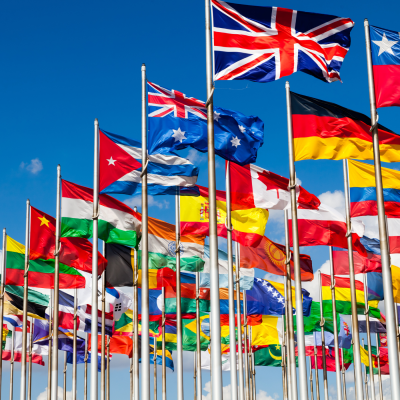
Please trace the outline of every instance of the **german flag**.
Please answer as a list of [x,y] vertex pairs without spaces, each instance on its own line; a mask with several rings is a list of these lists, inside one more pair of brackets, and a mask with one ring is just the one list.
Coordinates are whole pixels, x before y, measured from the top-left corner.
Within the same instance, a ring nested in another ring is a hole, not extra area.
[[[373,160],[372,135],[370,131],[371,125],[371,118],[358,112],[347,109],[336,104],[291,92],[292,118],[294,143],[295,161],[310,159],[328,159],[335,160],[348,159]],[[388,129],[378,123],[381,162],[400,162],[400,136]]]

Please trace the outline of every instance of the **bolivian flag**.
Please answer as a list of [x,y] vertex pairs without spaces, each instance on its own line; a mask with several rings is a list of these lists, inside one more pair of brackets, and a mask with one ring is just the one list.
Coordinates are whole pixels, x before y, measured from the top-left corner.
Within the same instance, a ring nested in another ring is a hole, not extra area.
[[[209,207],[208,188],[199,186],[200,196],[196,197],[188,196],[180,196],[180,202],[181,206],[180,210],[181,228],[181,233],[182,237],[190,234],[209,235]],[[233,206],[232,210],[233,240],[245,246],[249,246],[254,247],[258,245],[264,236],[265,228],[269,214],[268,210],[258,208],[235,210]],[[218,236],[227,238],[226,217],[226,192],[217,190],[216,199],[217,197],[217,220]]]
[[[11,237],[7,236],[7,251],[6,274],[6,285],[24,286],[25,254],[25,246],[12,239]],[[55,260],[47,260],[37,259],[29,261],[28,280],[29,287],[54,289],[54,273],[55,269],[54,264]],[[85,288],[85,279],[76,269],[60,263],[59,280],[60,289],[81,288]]]
[[[291,92],[292,117],[295,161],[310,159],[329,159],[333,160],[350,159],[369,160],[373,159],[372,133],[370,132],[371,124],[371,118],[365,115],[340,106],[336,104],[301,95]],[[400,136],[378,123],[381,162],[400,162]]]
[[[351,315],[351,299],[350,278],[335,277],[335,287],[336,309],[337,313],[340,314]],[[329,275],[321,274],[322,280],[322,297],[324,309],[324,315],[332,315],[332,296],[330,286],[331,281]],[[356,287],[357,310],[359,314],[364,314],[365,307],[364,292],[364,287],[363,283],[359,281],[355,281]],[[378,307],[379,300],[368,301],[369,304],[370,316],[376,318],[380,319],[380,312]]]

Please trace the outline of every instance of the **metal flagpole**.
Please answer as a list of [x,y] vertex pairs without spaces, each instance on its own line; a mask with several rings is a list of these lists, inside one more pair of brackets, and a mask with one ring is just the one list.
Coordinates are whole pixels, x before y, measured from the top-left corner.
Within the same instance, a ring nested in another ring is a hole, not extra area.
[[240,293],[240,278],[239,280],[240,272],[240,260],[239,243],[236,242],[236,288],[237,318],[238,352],[237,351],[238,356],[239,378],[239,400],[244,400],[244,388],[243,367],[243,361],[242,338],[242,331],[241,316]]
[[154,374],[153,379],[154,377],[154,383],[153,387],[154,391],[154,400],[157,400],[157,344],[155,335],[153,339],[154,347],[153,364]]
[[75,289],[74,292],[74,306],[73,339],[73,360],[72,381],[72,400],[77,400],[77,301],[77,289]]
[[329,400],[328,388],[327,373],[326,364],[325,343],[324,326],[325,322],[323,310],[323,305],[322,284],[322,278],[321,271],[319,271],[320,281],[320,311],[321,319],[320,323],[321,331],[321,342],[322,352],[323,370],[324,396],[325,400]]
[[[3,246],[1,274],[0,295],[0,337],[2,341],[3,335],[3,327],[4,305],[5,282],[6,261],[7,245],[7,238],[6,227],[3,230]],[[0,400],[1,400],[2,378],[2,346],[0,346]]]
[[47,396],[47,400],[51,400],[51,394],[52,372],[52,340],[53,334],[52,330],[53,302],[53,289],[50,289],[49,313],[48,321],[49,325],[49,332],[48,353],[48,379]]
[[[202,400],[202,382],[201,359],[201,350],[200,333],[201,329],[200,312],[200,302],[199,304],[200,296],[200,274],[198,270],[196,273],[196,343],[197,347],[196,349],[197,355],[196,359],[197,363],[197,369],[196,373],[197,379],[197,400]],[[232,393],[236,392],[233,389]]]
[[293,248],[294,267],[295,287],[295,298],[297,306],[296,311],[297,335],[298,363],[299,378],[300,398],[303,400],[308,400],[308,392],[307,371],[305,347],[304,325],[302,303],[301,273],[300,266],[299,239],[298,233],[297,214],[296,185],[296,178],[294,160],[294,156],[291,107],[290,88],[289,82],[286,82],[287,121],[288,127],[289,157],[290,179],[291,206],[292,222]]
[[211,365],[213,374],[212,397],[215,400],[223,398],[222,384],[221,343],[220,307],[219,298],[219,279],[218,256],[217,217],[216,194],[215,152],[214,139],[214,125],[213,96],[214,88],[213,81],[212,58],[211,33],[211,25],[210,0],[205,0],[205,19],[206,41],[206,62],[207,96],[207,124],[208,138],[207,142],[208,148],[208,173],[209,195],[209,235],[210,257],[210,307],[211,313],[210,317],[211,327],[211,333],[213,344],[211,354]]
[[368,294],[368,288],[367,284],[366,275],[364,275],[364,290],[365,308],[365,312],[367,331],[367,340],[369,357],[370,373],[371,398],[373,400],[375,400],[375,391],[374,376],[373,372],[372,351],[372,347],[371,342],[369,313]]
[[[368,380],[366,368],[366,366],[364,363],[364,382],[365,388],[366,400],[369,400],[368,389]],[[365,348],[364,345],[364,339],[362,339],[362,345],[363,349]]]
[[[291,382],[290,358],[289,355],[289,335],[288,320],[289,322],[288,313],[288,308],[289,310],[288,303],[288,275],[286,270],[286,274],[284,276],[284,287],[285,307],[284,326],[284,330],[285,352],[285,357],[284,361],[285,365],[285,372],[286,392],[287,400],[291,400],[291,391],[289,388],[288,382]],[[288,242],[286,242],[286,251],[288,248]],[[285,236],[287,233],[287,229],[285,229]],[[287,223],[285,226],[287,227]],[[286,223],[286,216],[285,221]],[[289,250],[290,253],[290,247]],[[283,354],[282,357],[283,359]],[[287,264],[286,265],[287,268]]]
[[165,289],[163,286],[162,291],[162,400],[166,400],[167,396],[166,385],[166,353],[165,332]]
[[88,365],[87,367],[88,361],[88,333],[86,333],[85,342],[85,349],[84,368],[84,400],[87,400],[88,378],[87,380],[88,374]]
[[21,400],[26,400],[26,366],[27,344],[27,314],[28,292],[28,281],[29,259],[29,242],[30,220],[30,203],[29,198],[26,203],[26,221],[25,244],[25,259],[24,282],[23,312],[23,321],[22,344],[21,367],[21,374],[20,397]]
[[244,338],[244,351],[245,369],[244,367],[245,375],[245,390],[246,400],[250,400],[249,374],[248,350],[248,344],[247,323],[247,317],[246,296],[246,292],[247,291],[243,290],[243,316]]
[[238,400],[237,387],[237,371],[236,348],[236,335],[235,318],[234,295],[234,278],[233,263],[232,232],[231,207],[230,178],[230,161],[228,161],[226,171],[226,200],[227,214],[226,218],[227,236],[227,247],[228,269],[228,282],[229,314],[229,327],[230,349],[230,369],[231,391],[231,400]]
[[15,328],[12,328],[12,337],[11,352],[10,371],[10,387],[9,400],[13,400],[13,387],[14,367],[14,355],[15,335]]
[[[290,243],[288,222],[288,210],[284,210],[285,230],[286,256],[286,278],[285,278],[287,298],[287,322],[286,327],[288,334],[287,340],[288,362],[289,364],[287,369],[288,379],[290,386],[288,395],[291,400],[297,400],[298,396],[297,383],[297,373],[295,353],[294,325],[293,314],[292,286],[291,285],[291,264],[290,266],[291,258]],[[297,319],[297,327],[299,323]]]
[[[132,342],[133,340],[132,347],[133,347],[132,356],[130,359],[130,371],[129,369],[130,377],[130,399],[133,400],[133,363],[134,345],[133,337],[134,333],[132,328]],[[132,325],[133,327],[133,324]]]
[[110,342],[111,338],[112,337],[108,336],[107,347],[107,394],[106,399],[109,400],[110,400]]
[[344,365],[343,352],[343,348],[340,353],[341,353],[342,369],[343,387],[343,400],[347,400],[346,382],[345,378],[345,374],[346,370]]
[[196,352],[193,352],[194,360],[194,372],[193,376],[194,380],[194,400],[197,400],[197,391],[196,372],[197,365],[196,360]]
[[317,349],[315,343],[314,342],[314,354],[315,372],[315,376],[316,390],[316,394],[317,400],[320,400],[319,380],[318,365]]
[[179,188],[178,192],[175,197],[175,219],[176,241],[176,251],[175,249],[176,257],[176,313],[177,335],[177,400],[183,400],[184,396],[183,385],[183,359],[182,324],[181,297],[181,287],[180,264],[180,211]]
[[[147,149],[147,123],[146,100],[146,67],[144,63],[141,70],[142,74],[142,162],[144,166],[141,174],[142,180],[142,237],[141,241],[142,247],[142,256],[141,260],[142,266],[141,305],[141,323],[142,327],[141,344],[141,369],[142,373],[141,380],[141,396],[142,400],[150,400],[150,376],[149,331],[149,292],[148,269],[148,206],[147,183],[147,164],[148,160]],[[139,389],[135,387],[135,397]]]
[[314,400],[313,383],[313,378],[312,367],[312,363],[311,356],[309,356],[310,372],[310,379],[309,377],[310,383],[310,400]]
[[[99,124],[96,117],[94,124],[94,166],[93,199],[93,229],[92,266],[92,309],[91,318],[92,322],[91,327],[91,338],[92,360],[90,368],[90,400],[98,400],[98,367],[95,361],[96,352],[98,351],[98,324],[95,322],[98,321],[98,227],[99,205]],[[56,400],[56,396],[54,399],[51,400]]]
[[[106,271],[104,270],[102,277],[102,286],[101,305],[102,309],[101,314],[101,386],[100,384],[101,392],[101,400],[106,400],[106,359],[105,361],[106,353],[106,346],[105,323],[105,311],[106,303],[105,305],[106,284],[105,275]],[[105,244],[103,241],[103,257],[105,254]]]
[[32,380],[32,361],[33,335],[33,318],[30,318],[31,328],[30,326],[29,343],[29,360],[28,379],[28,400],[31,400]]
[[379,390],[380,396],[380,400],[383,400],[383,390],[382,385],[381,372],[380,357],[379,342],[378,333],[376,333],[376,338],[377,356],[378,372]]
[[371,51],[369,24],[366,18],[364,24],[365,29],[369,93],[370,99],[371,121],[371,129],[373,140],[373,145],[377,201],[379,233],[382,267],[382,277],[385,302],[386,322],[389,362],[391,390],[392,398],[400,398],[400,382],[399,363],[397,349],[397,328],[395,325],[395,315],[392,286],[392,279],[388,240],[388,235],[385,214],[381,168],[378,131],[377,127],[378,117],[376,108],[374,82]]
[[61,222],[60,218],[61,202],[61,166],[57,165],[57,188],[56,211],[56,225],[55,240],[54,263],[55,267],[54,274],[53,308],[52,335],[51,368],[51,400],[58,400],[58,329],[59,325],[58,321],[59,311],[59,254],[61,246],[60,241],[60,230]]
[[345,202],[346,218],[347,230],[347,239],[349,263],[350,286],[351,292],[351,297],[352,323],[354,347],[353,357],[355,378],[356,396],[356,400],[363,400],[363,395],[362,372],[361,365],[360,344],[358,323],[355,278],[354,270],[353,249],[351,229],[350,206],[348,178],[347,164],[347,160],[343,160],[343,172],[344,180]]
[[329,245],[330,265],[331,288],[332,306],[333,323],[334,331],[334,348],[335,354],[336,382],[337,400],[342,400],[341,374],[340,368],[339,343],[338,334],[337,317],[336,308],[335,287],[335,283],[333,263],[333,256],[332,247]]
[[[286,365],[286,332],[284,332],[282,343],[281,351],[282,355],[281,354],[282,359],[281,364],[282,370],[283,400],[288,400],[287,386]],[[286,284],[284,288],[285,294],[285,314],[286,312],[287,307],[286,296]]]
[[63,374],[64,372],[63,381],[63,400],[66,400],[66,395],[67,387],[66,389],[67,373],[67,353],[68,352],[64,351],[64,367]]
[[[133,348],[133,387],[132,400],[139,400],[139,343],[138,320],[138,258],[137,256],[138,254],[136,249],[134,249],[134,275],[133,298]],[[134,207],[134,211],[137,212],[137,207]],[[147,224],[146,227],[147,230]]]
[[[252,360],[253,378],[253,400],[256,400],[256,378],[255,361],[254,354],[252,351]],[[250,327],[251,331],[251,338],[252,336],[252,330]]]

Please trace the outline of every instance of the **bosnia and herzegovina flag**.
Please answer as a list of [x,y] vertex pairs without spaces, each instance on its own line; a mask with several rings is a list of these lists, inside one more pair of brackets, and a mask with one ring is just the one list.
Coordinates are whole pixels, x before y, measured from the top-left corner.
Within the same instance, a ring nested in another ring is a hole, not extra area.
[[[373,160],[373,151],[371,127],[371,119],[365,115],[329,102],[291,92],[292,116],[294,145],[295,161],[310,159],[329,159],[333,160],[348,159]],[[388,129],[378,123],[381,162],[400,162],[400,136]]]
[[[189,234],[209,235],[209,207],[208,188],[199,186],[200,194],[198,197],[184,196],[180,198],[181,206],[180,210],[181,230],[182,237]],[[269,214],[268,210],[257,208],[232,210],[233,240],[245,246],[249,246],[253,247],[258,245],[264,236],[265,228]],[[226,217],[226,192],[217,190],[216,192],[217,208],[217,222],[218,236],[227,238]]]
[[[351,217],[364,216],[374,216],[378,215],[377,206],[375,172],[374,164],[372,165],[356,161],[348,160],[349,174],[350,195],[351,207]],[[385,212],[388,217],[400,218],[400,172],[396,170],[381,167]]]

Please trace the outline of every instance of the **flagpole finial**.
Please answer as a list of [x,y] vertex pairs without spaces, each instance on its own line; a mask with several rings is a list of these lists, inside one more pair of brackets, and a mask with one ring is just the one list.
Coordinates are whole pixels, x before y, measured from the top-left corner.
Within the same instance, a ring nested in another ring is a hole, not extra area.
[[285,86],[285,87],[290,89],[290,85],[289,81],[286,81]]
[[96,117],[94,123],[97,124],[98,124],[98,119]]
[[367,18],[365,18],[364,21],[364,26],[369,26],[369,23]]
[[3,234],[6,234],[6,228],[3,228]]
[[144,64],[143,62],[141,70],[144,71],[146,70],[145,62]]
[[26,204],[29,205],[30,205],[30,201],[31,200],[27,199]]

